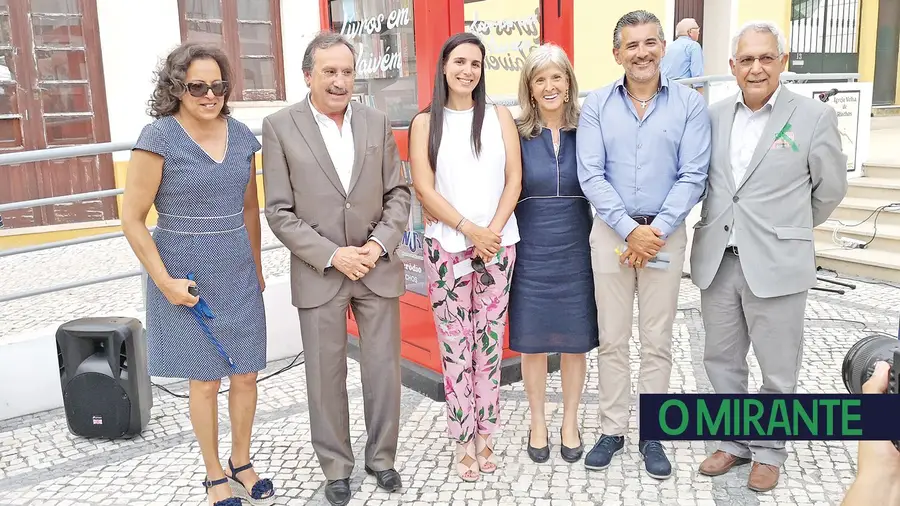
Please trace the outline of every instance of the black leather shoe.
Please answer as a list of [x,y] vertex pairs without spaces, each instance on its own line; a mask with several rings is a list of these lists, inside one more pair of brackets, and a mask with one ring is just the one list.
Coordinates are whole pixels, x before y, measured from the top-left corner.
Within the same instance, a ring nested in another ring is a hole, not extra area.
[[550,455],[550,451],[549,444],[541,448],[536,448],[531,445],[531,431],[529,430],[528,434],[527,447],[527,451],[528,455],[534,462],[539,463],[543,463],[547,461]]
[[325,497],[331,505],[338,506],[346,506],[349,502],[351,497],[350,484],[349,478],[345,478],[328,482],[325,488]]
[[398,472],[393,469],[389,469],[381,471],[375,471],[365,465],[365,471],[370,475],[375,475],[377,484],[381,488],[389,492],[393,492],[402,488],[402,481]]
[[[563,459],[567,462],[572,463],[576,462],[581,459],[583,452],[583,442],[579,430],[579,444],[576,448],[571,448],[566,446],[561,442],[560,454]],[[562,442],[562,429],[560,432],[561,440]]]

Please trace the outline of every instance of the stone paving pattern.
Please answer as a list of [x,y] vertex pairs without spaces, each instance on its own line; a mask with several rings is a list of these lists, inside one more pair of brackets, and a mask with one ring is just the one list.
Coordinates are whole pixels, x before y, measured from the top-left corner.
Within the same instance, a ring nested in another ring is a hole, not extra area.
[[[632,430],[624,453],[604,472],[588,472],[581,463],[567,464],[558,455],[562,405],[560,374],[549,377],[547,410],[553,454],[548,464],[533,464],[524,452],[528,428],[527,399],[521,382],[503,388],[501,398],[502,433],[495,438],[501,469],[475,483],[463,483],[454,472],[452,444],[445,436],[444,405],[404,388],[398,467],[406,487],[395,495],[379,491],[363,469],[363,451],[366,438],[358,363],[350,360],[348,384],[352,440],[358,463],[350,484],[355,494],[351,504],[379,505],[408,504],[486,505],[509,504],[541,506],[602,504],[612,505],[838,505],[855,475],[856,444],[833,441],[793,443],[778,489],[761,495],[745,488],[749,465],[718,478],[701,477],[695,469],[712,448],[711,442],[664,443],[676,469],[673,478],[660,483],[644,474],[637,449],[637,430],[632,410]],[[146,432],[130,440],[106,441],[87,440],[71,435],[61,409],[0,422],[0,505],[62,505],[199,506],[207,504],[201,485],[205,473],[188,418],[187,402],[154,388],[154,407]],[[326,504],[322,490],[324,480],[311,446],[303,365],[261,382],[252,457],[260,475],[274,479],[278,493],[277,504]],[[857,290],[842,295],[811,291],[807,311],[807,342],[800,382],[800,392],[845,392],[839,373],[844,354],[855,341],[874,332],[897,333],[900,289],[889,285],[857,281]],[[123,238],[0,259],[0,294],[131,270],[138,266]],[[140,281],[135,278],[0,304],[0,339],[86,315],[140,309]],[[702,364],[703,327],[699,312],[699,292],[688,279],[683,279],[674,334],[671,392],[712,392]],[[599,433],[596,384],[599,372],[594,351],[589,356],[588,375],[581,413],[585,444],[589,450]],[[264,253],[265,272],[270,282],[289,273],[287,252],[281,249]],[[227,415],[220,418],[222,463],[227,461],[230,444]],[[640,344],[635,326],[631,352],[633,383],[637,375]],[[762,379],[751,352],[751,389],[757,389]],[[289,359],[271,363],[263,376],[288,365]],[[264,228],[264,245],[278,242]],[[227,398],[221,395],[220,414],[227,414]],[[186,384],[174,384],[168,388],[185,394]]]

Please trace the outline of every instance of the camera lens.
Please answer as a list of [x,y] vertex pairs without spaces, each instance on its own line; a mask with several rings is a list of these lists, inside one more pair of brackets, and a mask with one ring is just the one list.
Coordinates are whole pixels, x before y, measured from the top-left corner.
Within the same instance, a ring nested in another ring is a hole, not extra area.
[[883,361],[893,365],[894,350],[900,349],[900,340],[882,335],[871,335],[860,340],[849,349],[844,359],[842,369],[842,378],[845,386],[850,394],[862,394],[862,385],[870,378],[874,371],[876,362]]

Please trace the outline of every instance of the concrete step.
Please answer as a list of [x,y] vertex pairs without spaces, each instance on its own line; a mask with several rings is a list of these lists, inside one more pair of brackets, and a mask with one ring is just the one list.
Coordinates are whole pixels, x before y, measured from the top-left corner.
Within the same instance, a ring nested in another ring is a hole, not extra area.
[[[880,214],[876,229],[874,218],[858,225],[853,227],[843,226],[833,221],[829,221],[815,228],[814,234],[817,244],[830,244],[834,247],[841,247],[840,236],[868,243],[867,249],[877,250],[900,253],[900,225],[883,224]],[[852,222],[851,226],[860,222]],[[835,239],[835,230],[837,234]]]
[[834,245],[830,240],[826,242],[816,242],[816,249],[817,265],[824,268],[833,270],[841,274],[856,276],[891,282],[900,282],[900,252],[894,252],[872,249],[844,249]]
[[893,202],[889,200],[881,200],[849,197],[844,199],[838,207],[832,214],[830,219],[840,221],[846,225],[852,225],[857,224],[867,219],[867,223],[874,222],[876,211],[878,215],[877,220],[878,225],[900,225],[900,206],[889,208],[884,208]]
[[878,178],[896,180],[900,180],[900,164],[882,163],[865,163],[863,166],[863,171],[864,177]]
[[900,116],[900,106],[894,105],[888,105],[886,106],[873,106],[871,112],[873,117]]
[[894,179],[869,177],[850,178],[848,190],[846,197],[855,198],[863,198],[884,200],[888,200],[892,202],[900,202],[900,179]]

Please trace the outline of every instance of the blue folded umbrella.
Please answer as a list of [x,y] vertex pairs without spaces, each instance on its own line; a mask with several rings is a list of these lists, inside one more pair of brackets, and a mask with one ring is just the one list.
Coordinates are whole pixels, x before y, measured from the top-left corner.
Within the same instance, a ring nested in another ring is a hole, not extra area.
[[[189,309],[197,321],[202,330],[210,342],[217,348],[219,352],[228,363],[232,370],[236,370],[236,366],[220,342],[213,334],[213,333],[203,318],[212,319],[216,318],[213,313],[203,298],[200,297],[198,303]],[[194,276],[191,272],[187,277],[189,280],[194,281]]]

